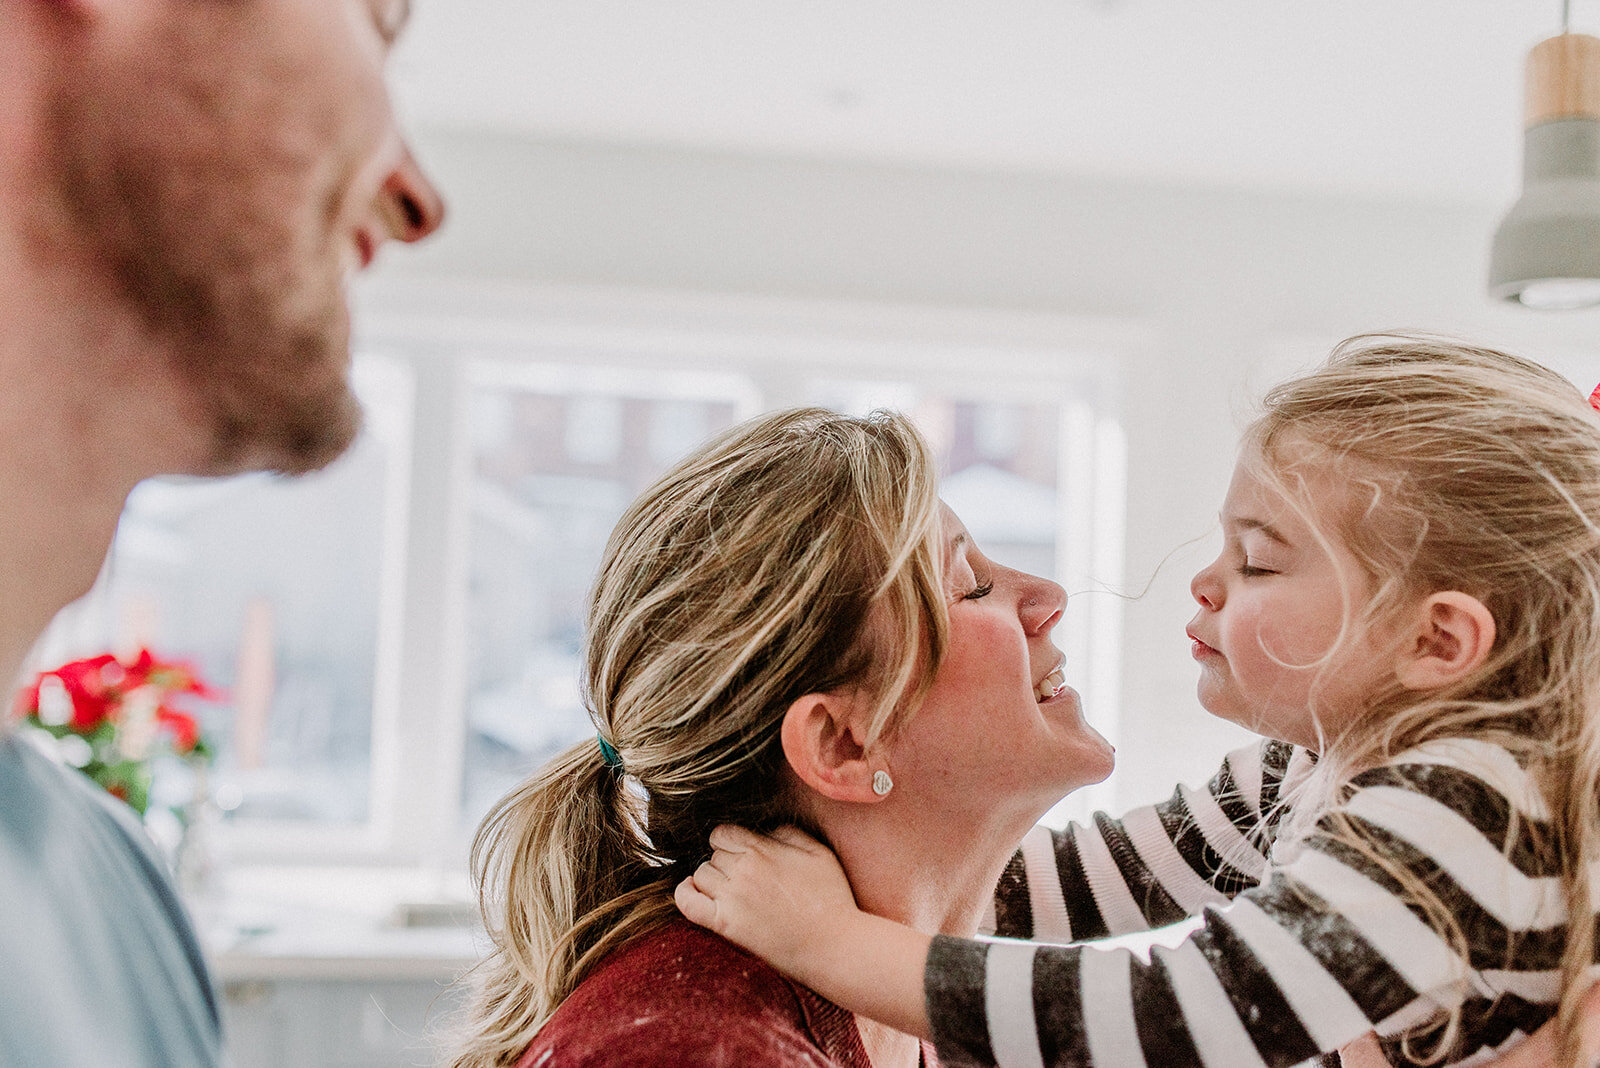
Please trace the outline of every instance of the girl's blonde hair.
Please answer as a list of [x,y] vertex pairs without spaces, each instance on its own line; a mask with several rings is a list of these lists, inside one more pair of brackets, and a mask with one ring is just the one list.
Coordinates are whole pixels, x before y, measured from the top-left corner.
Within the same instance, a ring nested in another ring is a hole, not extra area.
[[[1510,750],[1533,775],[1552,811],[1549,834],[1537,847],[1559,865],[1569,923],[1562,967],[1566,987],[1558,1012],[1564,1063],[1577,1065],[1576,1027],[1596,946],[1589,868],[1600,859],[1600,419],[1573,384],[1538,364],[1498,351],[1426,335],[1368,335],[1342,342],[1323,367],[1271,390],[1261,418],[1247,431],[1245,454],[1325,540],[1346,546],[1361,566],[1371,598],[1349,598],[1341,648],[1372,627],[1401,618],[1421,596],[1450,589],[1470,594],[1490,609],[1497,630],[1483,667],[1448,691],[1422,694],[1394,683],[1373,697],[1355,727],[1325,741],[1316,775],[1294,808],[1336,816],[1322,825],[1389,871],[1436,931],[1461,950],[1467,942],[1459,921],[1426,881],[1403,869],[1336,812],[1340,789],[1355,775],[1415,746],[1444,737],[1486,738]],[[1429,1028],[1431,1052],[1410,1054],[1429,1064],[1450,1057],[1460,1032],[1460,1010]],[[1348,491],[1333,509],[1311,499],[1313,486],[1326,495],[1331,473]]]
[[941,538],[935,467],[923,439],[905,418],[888,412],[857,419],[815,408],[776,412],[737,426],[677,465],[633,503],[614,529],[589,601],[584,696],[598,730],[620,757],[623,771],[608,766],[596,739],[582,741],[556,758],[498,803],[476,833],[471,862],[494,952],[481,968],[468,1040],[452,1062],[453,1068],[486,1068],[514,1063],[544,1022],[602,957],[675,916],[672,888],[709,855],[708,835],[716,824],[731,821],[763,829],[804,819],[779,738],[788,706],[807,693],[856,691],[875,702],[864,745],[871,746],[915,703],[943,654],[947,631],[940,570]]

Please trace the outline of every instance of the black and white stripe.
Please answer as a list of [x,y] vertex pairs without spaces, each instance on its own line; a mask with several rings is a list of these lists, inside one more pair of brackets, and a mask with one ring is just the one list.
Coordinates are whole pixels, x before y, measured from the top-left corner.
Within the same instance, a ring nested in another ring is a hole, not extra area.
[[1180,786],[1166,802],[1133,811],[1119,821],[1097,813],[1091,828],[1075,824],[1063,832],[1039,826],[1029,833],[996,889],[993,916],[984,931],[1003,937],[1052,942],[1081,941],[1152,929],[1198,914],[1205,905],[1224,903],[1241,891],[1258,884],[1269,865],[1268,853],[1282,808],[1278,794],[1291,759],[1291,746],[1266,740],[1231,754],[1203,791]]
[[[1353,780],[1340,807],[1294,841],[1278,842],[1287,795],[1312,767],[1308,754],[1268,742],[1232,754],[1204,791],[1181,788],[1164,804],[1059,832],[1036,828],[1014,859],[996,893],[996,934],[1033,943],[936,939],[929,960],[925,991],[942,1062],[951,1065],[1249,1068],[1302,1064],[1375,1029],[1392,1042],[1437,1018],[1439,1006],[1463,1006],[1462,1036],[1445,1063],[1456,1063],[1536,1028],[1554,1013],[1566,916],[1558,863],[1545,834],[1549,814],[1532,779],[1507,751],[1486,742],[1453,740],[1423,747]],[[1167,924],[1187,915],[1204,915],[1204,925],[1176,949],[1154,949],[1148,962],[1124,950],[1034,943],[1080,940]],[[1369,848],[1431,887],[1462,928],[1465,956],[1433,929]],[[1368,849],[1348,845],[1344,829],[1355,832]]]

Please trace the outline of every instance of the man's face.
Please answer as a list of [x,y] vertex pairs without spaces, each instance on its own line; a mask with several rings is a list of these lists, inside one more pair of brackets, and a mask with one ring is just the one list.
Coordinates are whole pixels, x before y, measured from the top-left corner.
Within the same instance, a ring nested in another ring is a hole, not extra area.
[[369,262],[384,238],[416,240],[436,228],[443,208],[397,133],[383,78],[383,63],[406,15],[405,0],[146,0],[105,7],[81,49],[62,65],[46,144],[55,182],[77,239],[166,351],[213,446],[209,470],[218,472],[263,467],[297,473],[326,465],[347,447],[359,427],[359,409],[348,385],[349,321],[344,290],[345,275]]

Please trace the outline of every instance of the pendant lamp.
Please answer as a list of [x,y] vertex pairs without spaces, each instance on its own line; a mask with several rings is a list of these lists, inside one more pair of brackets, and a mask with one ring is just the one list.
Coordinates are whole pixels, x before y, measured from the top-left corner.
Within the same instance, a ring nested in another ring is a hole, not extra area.
[[1492,296],[1538,309],[1573,309],[1600,305],[1600,38],[1564,32],[1535,46],[1527,59],[1523,193],[1495,232],[1490,261],[1489,289]]

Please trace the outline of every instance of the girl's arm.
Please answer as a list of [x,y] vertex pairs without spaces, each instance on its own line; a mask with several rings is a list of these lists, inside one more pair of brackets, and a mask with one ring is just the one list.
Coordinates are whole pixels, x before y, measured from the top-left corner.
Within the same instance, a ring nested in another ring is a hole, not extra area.
[[1064,832],[1040,826],[1030,832],[1002,875],[994,894],[993,923],[983,931],[1003,937],[1061,943],[1089,940],[1165,926],[1198,914],[1207,905],[1224,904],[1238,893],[1258,884],[1267,866],[1265,835],[1278,804],[1278,794],[1292,749],[1282,742],[1264,741],[1232,752],[1202,791],[1180,786],[1166,802],[1132,811],[1118,820],[1097,812],[1090,825],[1071,824]]
[[794,827],[783,827],[766,837],[735,826],[718,826],[710,836],[715,856],[676,888],[675,900],[686,917],[767,960],[770,964],[836,1004],[909,1034],[933,1040],[922,991],[931,936],[858,909],[847,879],[834,854],[827,847]]
[[1462,1008],[1469,1051],[1548,1018],[1549,1007],[1517,998],[1548,983],[1564,934],[1537,899],[1546,880],[1527,849],[1507,849],[1516,784],[1502,788],[1434,761],[1368,773],[1343,813],[1388,855],[1440,893],[1476,948],[1489,948],[1497,991],[1463,981],[1475,964],[1461,959],[1406,906],[1390,876],[1363,851],[1343,846],[1325,821],[1289,863],[1226,909],[1206,909],[1204,926],[1176,949],[1155,949],[1147,963],[1127,951],[931,938],[857,911],[832,854],[794,831],[778,842],[738,832],[719,832],[718,855],[679,890],[685,914],[753,950],[834,1002],[934,1040],[947,1062],[984,1064],[1137,1065],[1208,1068],[1293,1065],[1336,1049],[1383,1024],[1396,1030],[1441,1008]]

